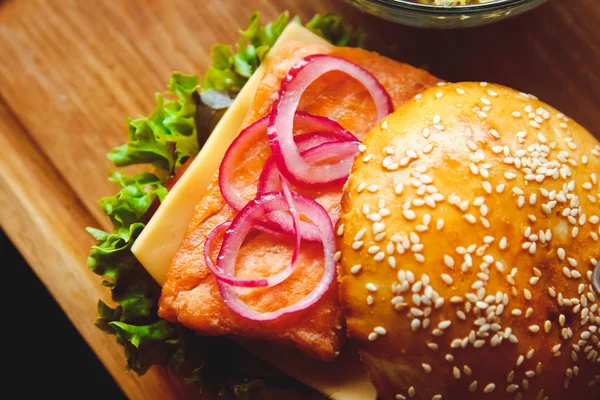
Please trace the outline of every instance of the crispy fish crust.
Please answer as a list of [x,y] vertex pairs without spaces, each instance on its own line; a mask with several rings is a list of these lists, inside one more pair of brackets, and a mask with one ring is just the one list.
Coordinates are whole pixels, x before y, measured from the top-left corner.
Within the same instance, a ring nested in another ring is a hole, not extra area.
[[[203,197],[198,204],[184,239],[172,262],[161,296],[159,315],[167,320],[179,322],[203,335],[235,335],[247,338],[271,340],[294,345],[307,354],[329,361],[339,352],[345,336],[343,317],[338,302],[338,288],[336,283],[318,303],[304,311],[282,317],[274,321],[260,323],[247,320],[232,312],[222,301],[215,279],[206,266],[203,257],[203,245],[208,234],[217,225],[235,217],[236,212],[226,204],[219,190],[217,172]],[[318,45],[307,46],[301,43],[291,42],[278,53],[270,55],[271,63],[255,96],[253,104],[245,122],[246,126],[268,113],[283,77],[296,62],[307,55],[321,53],[330,54],[345,58],[372,72],[388,90],[395,106],[401,105],[425,88],[435,84],[437,80],[426,72],[364,50]],[[299,110],[330,117],[361,138],[374,124],[375,110],[366,90],[357,82],[340,73],[329,73],[314,83],[303,96]],[[272,311],[298,301],[314,289],[322,274],[322,247],[318,244],[303,242],[297,269],[287,280],[272,288],[239,290],[240,296],[252,308],[262,311]],[[290,259],[293,248],[291,241],[274,238],[257,232],[248,237],[238,257],[237,272],[238,276],[268,276],[280,271]],[[236,187],[247,188],[247,199],[253,198],[256,191],[256,183],[265,161],[270,154],[265,134],[264,142],[256,144],[240,159],[235,173]],[[339,215],[339,201],[342,193],[317,193],[320,202],[334,215]],[[213,249],[213,260],[219,249]]]

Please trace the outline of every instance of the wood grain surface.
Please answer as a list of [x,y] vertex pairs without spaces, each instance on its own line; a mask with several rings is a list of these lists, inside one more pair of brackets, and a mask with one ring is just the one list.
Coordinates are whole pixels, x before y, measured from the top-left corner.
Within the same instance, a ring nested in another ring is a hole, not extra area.
[[0,224],[129,397],[137,399],[165,399],[181,397],[179,389],[170,383],[162,370],[153,370],[141,378],[124,371],[122,348],[93,326],[96,300],[107,295],[98,278],[87,270],[85,259],[92,240],[83,230],[86,225],[109,227],[95,201],[116,190],[105,178],[111,166],[105,153],[125,140],[125,117],[149,113],[154,103],[153,92],[163,90],[171,71],[202,73],[210,61],[209,52],[213,42],[232,42],[252,11],[260,9],[266,22],[285,9],[306,19],[318,12],[335,11],[396,44],[395,58],[427,69],[446,80],[483,80],[504,84],[536,95],[581,123],[599,137],[600,129],[600,4],[595,0],[552,0],[538,9],[502,23],[468,30],[432,31],[401,27],[364,15],[338,0],[246,0],[0,0]]

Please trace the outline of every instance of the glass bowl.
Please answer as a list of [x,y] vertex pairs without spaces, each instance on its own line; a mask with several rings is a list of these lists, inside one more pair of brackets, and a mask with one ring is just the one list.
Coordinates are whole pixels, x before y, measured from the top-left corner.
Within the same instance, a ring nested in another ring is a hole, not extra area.
[[423,4],[410,0],[345,0],[349,3],[367,13],[394,22],[411,26],[427,28],[460,28],[478,26],[502,20],[520,14],[544,3],[547,0],[497,0],[485,3],[454,6],[443,6],[431,4]]

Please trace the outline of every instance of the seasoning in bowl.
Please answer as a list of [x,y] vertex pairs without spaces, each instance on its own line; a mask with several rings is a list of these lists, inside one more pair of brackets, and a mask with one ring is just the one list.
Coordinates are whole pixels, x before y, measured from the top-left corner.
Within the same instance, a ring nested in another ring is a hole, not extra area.
[[463,5],[474,4],[489,3],[495,0],[414,0],[417,2],[424,4],[432,4],[446,6],[456,6]]

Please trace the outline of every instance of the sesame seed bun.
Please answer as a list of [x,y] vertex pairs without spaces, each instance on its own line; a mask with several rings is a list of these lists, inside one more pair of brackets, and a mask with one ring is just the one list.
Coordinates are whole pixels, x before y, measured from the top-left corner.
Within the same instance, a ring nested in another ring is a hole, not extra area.
[[431,88],[391,114],[367,135],[345,188],[338,231],[340,251],[341,298],[346,314],[349,334],[358,345],[365,368],[382,399],[597,399],[600,392],[600,323],[599,296],[591,286],[592,272],[600,260],[600,144],[588,131],[551,107],[531,96],[504,87],[485,83],[459,83]]

